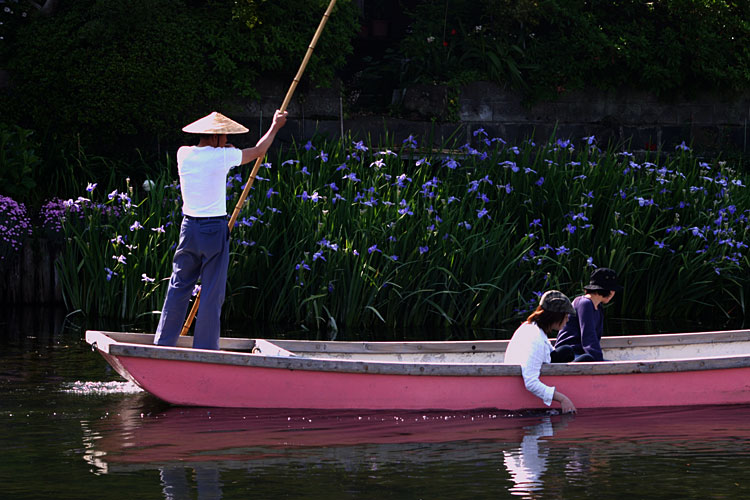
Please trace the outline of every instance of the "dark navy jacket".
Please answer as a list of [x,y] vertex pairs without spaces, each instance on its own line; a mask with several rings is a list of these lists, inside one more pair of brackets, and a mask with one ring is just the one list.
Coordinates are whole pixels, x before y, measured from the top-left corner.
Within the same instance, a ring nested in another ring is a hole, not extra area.
[[565,327],[558,332],[555,346],[568,345],[573,347],[576,355],[588,353],[597,361],[603,361],[603,356],[600,341],[603,331],[603,323],[604,315],[601,306],[596,310],[592,301],[584,296],[578,296],[572,302],[576,315],[571,315]]

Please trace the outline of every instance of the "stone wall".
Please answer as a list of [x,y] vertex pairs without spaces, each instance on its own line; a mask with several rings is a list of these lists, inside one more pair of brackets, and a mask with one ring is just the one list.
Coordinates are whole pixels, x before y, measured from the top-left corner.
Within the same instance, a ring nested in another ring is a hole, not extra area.
[[534,128],[546,138],[557,126],[557,136],[574,137],[594,135],[601,140],[625,141],[632,138],[632,147],[648,149],[660,146],[667,150],[684,141],[699,149],[726,150],[748,152],[748,123],[750,119],[750,93],[732,98],[707,94],[688,100],[665,102],[646,92],[588,90],[561,94],[557,101],[537,104],[529,108],[522,107],[518,95],[502,90],[490,83],[476,82],[463,88],[460,110],[461,122],[474,124],[489,123],[498,128],[501,135],[515,136],[517,132]]
[[[610,141],[629,142],[632,149],[656,149],[671,150],[683,141],[699,150],[722,151],[749,154],[750,92],[732,97],[707,94],[688,100],[665,102],[648,93],[627,90],[617,91],[588,90],[562,93],[556,101],[539,103],[530,107],[523,106],[520,95],[488,82],[474,82],[460,89],[457,106],[449,106],[450,91],[446,86],[416,85],[393,93],[393,103],[405,118],[382,116],[342,116],[342,108],[347,108],[338,89],[298,89],[289,107],[292,119],[277,140],[284,142],[294,140],[304,142],[317,132],[337,138],[343,130],[359,137],[371,136],[374,142],[386,143],[386,132],[399,141],[409,135],[431,137],[434,144],[439,146],[448,137],[469,141],[473,130],[481,126],[492,136],[501,137],[509,141],[519,141],[528,137],[547,138],[554,133],[557,137],[574,138],[595,135],[601,145]],[[226,112],[251,126],[253,141],[262,122],[265,128],[273,110],[282,103],[288,82],[269,81],[260,85],[261,101],[238,102]],[[452,116],[454,121],[445,121]]]

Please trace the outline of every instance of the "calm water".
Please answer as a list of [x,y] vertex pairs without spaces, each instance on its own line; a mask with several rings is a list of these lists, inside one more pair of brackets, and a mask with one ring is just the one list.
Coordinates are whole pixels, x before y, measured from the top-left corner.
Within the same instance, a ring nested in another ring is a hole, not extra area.
[[511,415],[498,411],[463,413],[261,411],[169,407],[123,381],[83,341],[79,328],[63,327],[62,314],[21,314],[17,311],[3,311],[0,330],[0,498],[210,499],[281,498],[327,499],[340,498],[376,499],[579,498],[750,498],[750,406],[588,411],[571,416],[541,414]]

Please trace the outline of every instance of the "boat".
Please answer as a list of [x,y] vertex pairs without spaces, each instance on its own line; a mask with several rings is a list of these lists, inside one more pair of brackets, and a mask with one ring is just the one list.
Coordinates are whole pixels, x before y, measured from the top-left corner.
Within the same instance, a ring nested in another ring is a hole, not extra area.
[[[503,363],[508,340],[457,341],[357,342],[304,340],[221,338],[219,350],[193,349],[191,337],[181,337],[175,347],[154,346],[153,334],[86,331],[86,339],[120,375],[155,396],[174,405],[241,408],[284,408],[330,410],[439,410],[461,411],[493,408],[506,410],[545,409],[543,402],[525,389],[519,366]],[[541,380],[567,394],[578,409],[743,404],[750,404],[750,329],[712,332],[603,337],[601,343],[607,362],[547,364],[542,367]]]

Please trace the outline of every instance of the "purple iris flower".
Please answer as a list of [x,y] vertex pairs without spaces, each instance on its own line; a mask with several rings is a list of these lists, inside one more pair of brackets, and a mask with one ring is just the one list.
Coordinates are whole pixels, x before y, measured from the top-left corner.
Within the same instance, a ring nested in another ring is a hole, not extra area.
[[295,269],[298,270],[302,269],[305,270],[310,270],[310,268],[308,264],[303,260],[300,263],[295,266]]

